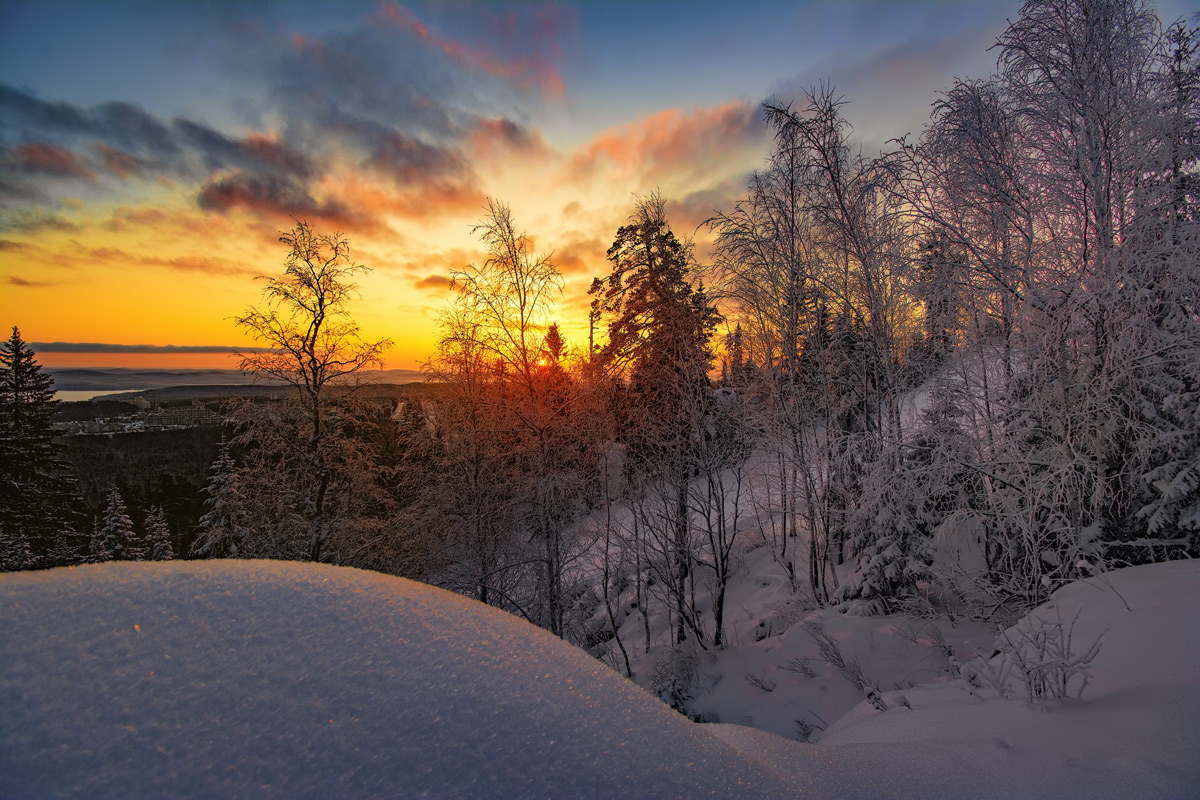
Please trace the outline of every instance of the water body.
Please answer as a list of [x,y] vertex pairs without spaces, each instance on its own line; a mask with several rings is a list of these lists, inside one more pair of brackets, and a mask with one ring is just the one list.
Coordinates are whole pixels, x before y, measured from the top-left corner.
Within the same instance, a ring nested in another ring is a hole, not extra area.
[[59,390],[55,392],[56,399],[66,402],[74,402],[89,401],[95,398],[112,394],[145,391],[151,387],[129,388],[120,387],[122,388],[111,388],[95,390]]

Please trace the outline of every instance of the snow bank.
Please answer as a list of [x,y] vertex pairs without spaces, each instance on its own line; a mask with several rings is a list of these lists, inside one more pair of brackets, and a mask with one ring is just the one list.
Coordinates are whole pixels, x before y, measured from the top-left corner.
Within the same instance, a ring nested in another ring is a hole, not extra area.
[[0,577],[0,709],[0,797],[270,797],[775,796],[792,795],[794,787],[776,771],[751,760],[701,726],[693,725],[588,656],[508,614],[418,583],[351,569],[277,562],[112,563]]
[[[1063,588],[1033,614],[1047,620],[1078,618],[1074,634],[1081,647],[1104,634],[1084,699],[1031,707],[948,678],[895,692],[883,684],[884,712],[860,702],[811,746],[739,725],[693,725],[582,652],[504,613],[410,581],[350,569],[277,562],[214,562],[113,564],[0,576],[0,797],[552,797],[683,796],[1196,798],[1200,769],[1200,561],[1129,568]],[[848,640],[880,642],[861,651],[867,674],[911,675],[920,664],[885,643],[886,630],[855,632],[847,621]],[[786,704],[790,688],[781,680],[769,699]],[[748,649],[788,648],[786,635]],[[742,693],[762,691],[730,678]]]
[[[1200,581],[1200,561],[1186,561],[1124,569],[1066,586],[1030,615],[1049,622],[1077,620],[1073,631],[1076,651],[1104,636],[1083,700],[1052,702],[1034,707],[1019,699],[1000,699],[993,690],[971,693],[962,681],[949,681],[882,693],[888,708],[881,712],[864,702],[831,726],[817,745],[791,745],[776,737],[736,726],[716,726],[726,740],[760,756],[764,763],[790,766],[797,784],[820,795],[914,797],[1193,798],[1200,796]],[[912,709],[898,704],[902,694]],[[1025,697],[1019,685],[1012,697]]]

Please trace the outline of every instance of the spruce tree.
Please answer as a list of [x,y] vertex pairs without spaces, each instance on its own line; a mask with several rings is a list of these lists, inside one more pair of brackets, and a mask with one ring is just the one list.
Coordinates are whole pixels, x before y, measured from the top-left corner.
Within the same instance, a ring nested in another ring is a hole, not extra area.
[[170,538],[170,533],[162,508],[158,506],[153,506],[148,513],[145,521],[144,538],[148,558],[155,561],[170,560],[174,559],[174,553]]
[[218,458],[212,465],[209,483],[203,491],[207,498],[205,502],[205,512],[199,520],[201,531],[193,547],[195,553],[203,557],[236,557],[239,553],[239,543],[245,548],[245,541],[250,531],[241,501],[239,479],[228,443],[223,441]]
[[127,512],[125,504],[116,486],[110,489],[99,532],[104,551],[114,560],[141,560],[143,556],[142,549],[134,533],[132,522]]
[[62,445],[51,424],[58,402],[55,398],[52,379],[43,372],[15,325],[9,340],[0,345],[0,517],[5,521],[0,536],[5,538],[4,547],[10,550],[28,548],[30,557],[25,566],[56,566],[63,553],[71,551],[68,542],[76,533],[72,525],[75,483],[63,455]]

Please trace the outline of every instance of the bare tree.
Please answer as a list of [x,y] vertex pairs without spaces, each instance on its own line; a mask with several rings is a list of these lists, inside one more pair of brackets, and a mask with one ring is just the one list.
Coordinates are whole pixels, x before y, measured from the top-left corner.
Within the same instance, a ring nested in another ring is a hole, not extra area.
[[[247,423],[240,440],[259,458],[262,469],[289,472],[272,494],[292,510],[307,528],[306,553],[287,550],[292,556],[321,561],[331,530],[329,493],[336,483],[343,491],[354,484],[343,479],[351,466],[363,467],[367,451],[352,444],[352,391],[366,368],[383,365],[381,355],[391,340],[363,341],[347,307],[355,292],[354,277],[369,270],[352,259],[348,241],[340,234],[323,235],[314,232],[306,222],[298,222],[294,229],[282,234],[279,240],[289,247],[283,277],[265,279],[264,304],[249,309],[235,321],[265,347],[240,354],[240,369],[287,383],[294,391],[287,400],[288,408],[257,414],[251,405],[243,406],[242,420]],[[335,509],[346,514],[345,503]]]

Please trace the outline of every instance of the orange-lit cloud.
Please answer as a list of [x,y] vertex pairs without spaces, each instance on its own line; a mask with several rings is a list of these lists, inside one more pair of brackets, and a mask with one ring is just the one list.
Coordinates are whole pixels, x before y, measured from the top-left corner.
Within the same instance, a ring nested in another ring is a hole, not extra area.
[[570,180],[588,179],[604,168],[639,175],[653,180],[681,170],[691,175],[701,168],[726,159],[761,142],[765,135],[755,107],[745,101],[732,101],[722,105],[685,114],[677,109],[666,109],[628,124],[604,131],[574,153],[568,163],[567,174]]
[[91,181],[95,181],[95,174],[82,166],[75,154],[64,148],[46,143],[32,143],[21,145],[13,149],[6,159],[6,169],[27,173],[38,173],[60,177],[69,177]]
[[429,290],[444,291],[448,290],[453,286],[453,282],[448,275],[429,275],[415,282],[414,287],[421,290]]
[[506,118],[484,118],[479,120],[475,128],[467,138],[467,145],[473,154],[482,161],[489,161],[501,157],[515,155],[527,158],[549,159],[557,156],[538,132],[519,125]]
[[608,246],[602,239],[593,236],[589,237],[575,231],[564,244],[555,249],[552,261],[565,276],[580,275],[596,275],[607,271],[609,267],[606,256]]

